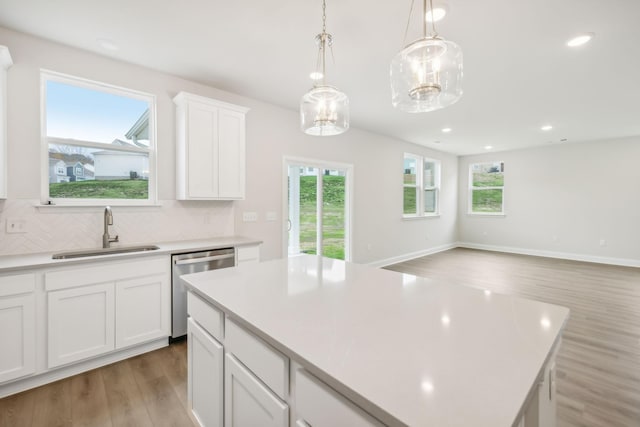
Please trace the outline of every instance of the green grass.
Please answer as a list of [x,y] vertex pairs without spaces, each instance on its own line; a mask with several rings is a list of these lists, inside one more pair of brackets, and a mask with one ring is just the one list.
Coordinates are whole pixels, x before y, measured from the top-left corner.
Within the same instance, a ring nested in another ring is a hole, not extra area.
[[504,174],[501,172],[474,172],[473,175],[473,187],[499,187],[504,186]]
[[148,199],[148,180],[99,180],[81,181],[65,183],[51,183],[49,186],[49,194],[51,198],[78,198],[101,199]]
[[488,189],[486,190],[474,190],[473,195],[472,212],[479,213],[502,213],[502,205],[503,193],[501,189]]
[[[337,176],[323,176],[324,187],[323,192],[323,242],[324,256],[336,259],[344,259],[345,200],[345,177]],[[317,236],[316,230],[317,226],[316,206],[317,181],[316,176],[300,176],[300,244],[302,253],[317,254],[316,240]]]

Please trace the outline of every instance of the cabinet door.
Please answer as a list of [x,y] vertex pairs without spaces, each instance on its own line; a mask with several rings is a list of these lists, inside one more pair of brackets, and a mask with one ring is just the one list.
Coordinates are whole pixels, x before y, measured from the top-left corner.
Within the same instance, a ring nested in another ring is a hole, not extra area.
[[225,427],[253,427],[257,426],[268,427],[286,427],[289,423],[289,407],[277,397],[230,354],[226,354],[225,359]]
[[238,112],[220,109],[218,113],[218,143],[219,197],[225,199],[240,199],[244,198],[245,192],[245,115]]
[[236,261],[237,265],[254,264],[260,262],[260,249],[258,245],[252,246],[236,247]]
[[116,327],[115,344],[118,349],[155,339],[169,336],[170,312],[170,303],[169,299],[170,285],[168,277],[164,275],[153,275],[148,277],[117,281],[116,286],[116,316]]
[[104,283],[95,285],[49,292],[48,297],[48,367],[51,368],[108,352],[114,349],[114,283]]
[[223,427],[223,389],[224,385],[223,366],[224,351],[222,346],[212,337],[203,330],[193,319],[189,317],[188,324],[188,400],[193,414],[203,427]]
[[0,353],[0,383],[31,374],[35,372],[35,342],[36,336],[35,323],[35,297],[33,293],[25,295],[0,298],[0,342],[2,346]]
[[187,110],[186,133],[186,150],[187,198],[218,198],[218,193],[218,114],[216,108],[199,102],[189,102]]

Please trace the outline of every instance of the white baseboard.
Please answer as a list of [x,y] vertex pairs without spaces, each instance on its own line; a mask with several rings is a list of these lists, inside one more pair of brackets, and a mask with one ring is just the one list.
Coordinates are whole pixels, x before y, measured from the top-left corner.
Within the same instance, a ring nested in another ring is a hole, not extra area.
[[587,262],[613,265],[631,267],[640,267],[640,260],[605,257],[591,255],[570,253],[512,247],[489,245],[465,242],[458,242],[454,246],[465,248],[501,252],[526,255],[553,258]]
[[0,398],[4,397],[49,383],[84,372],[119,361],[167,346],[169,338],[165,338],[153,341],[137,346],[114,352],[98,357],[66,366],[56,369],[13,381],[0,387]]
[[413,259],[424,256],[433,254],[455,248],[458,245],[455,243],[450,243],[423,250],[389,258],[368,263],[368,265],[379,268]]

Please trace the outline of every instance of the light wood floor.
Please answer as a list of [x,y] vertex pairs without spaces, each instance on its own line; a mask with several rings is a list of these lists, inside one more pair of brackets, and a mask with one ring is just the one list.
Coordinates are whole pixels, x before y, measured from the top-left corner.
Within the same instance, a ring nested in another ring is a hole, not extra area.
[[[389,269],[437,279],[566,306],[572,310],[558,357],[558,427],[640,427],[640,269],[620,267],[463,249],[456,249],[391,266]],[[192,426],[186,400],[186,343],[182,342],[153,352],[69,378],[0,400],[0,427],[43,426]]]
[[557,360],[558,374],[558,427],[588,426],[593,427],[640,427],[640,269],[456,248],[447,251],[387,267],[388,269],[490,290],[497,293],[514,295],[569,307],[571,312]]
[[123,426],[139,427],[150,426],[164,426],[189,427],[197,425],[190,417],[187,407],[187,349],[186,340],[173,345],[123,361],[68,378],[21,393],[0,400],[0,427],[32,427]]

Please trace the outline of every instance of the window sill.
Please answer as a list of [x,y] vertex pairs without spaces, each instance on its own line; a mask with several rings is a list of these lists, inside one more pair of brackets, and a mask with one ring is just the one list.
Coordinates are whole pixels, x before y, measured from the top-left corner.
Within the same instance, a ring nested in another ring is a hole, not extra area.
[[469,212],[468,211],[467,216],[474,217],[489,217],[502,218],[506,217],[506,213],[473,213]]
[[132,208],[136,209],[143,208],[160,208],[164,206],[161,204],[112,204],[108,203],[100,204],[52,204],[51,205],[45,204],[35,204],[34,207],[41,211],[70,210],[83,211],[92,210],[97,211],[101,211],[107,206],[114,208],[121,209]]
[[439,218],[440,216],[440,214],[432,214],[428,215],[424,215],[404,216],[402,218],[403,221],[406,220],[410,221],[417,220],[435,218]]

